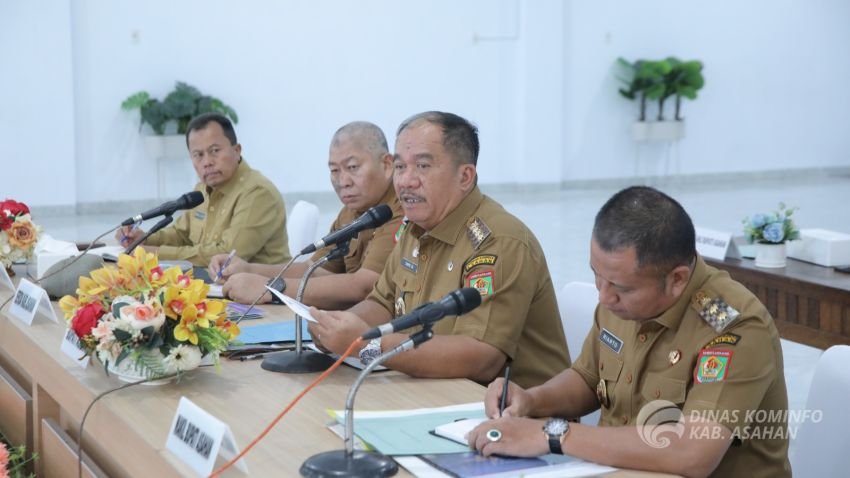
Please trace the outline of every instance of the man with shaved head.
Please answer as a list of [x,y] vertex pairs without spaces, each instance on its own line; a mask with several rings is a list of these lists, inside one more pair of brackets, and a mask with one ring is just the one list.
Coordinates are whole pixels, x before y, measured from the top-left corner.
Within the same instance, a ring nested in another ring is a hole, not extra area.
[[[384,134],[378,126],[368,122],[356,121],[343,126],[333,136],[330,147],[328,164],[331,182],[337,195],[344,205],[331,228],[331,232],[344,227],[370,208],[380,204],[387,204],[393,209],[393,218],[381,227],[361,232],[351,241],[348,255],[341,259],[329,262],[315,271],[304,292],[303,303],[323,308],[338,309],[350,306],[365,298],[373,288],[395,243],[395,236],[401,224],[402,212],[392,184],[392,160]],[[250,303],[264,290],[267,283],[282,268],[283,264],[270,265],[251,263],[234,257],[222,271],[222,276],[226,281],[223,288],[225,294],[236,301]],[[284,277],[269,285],[293,298],[296,294],[300,280],[310,262],[295,264],[288,269]],[[210,275],[215,276],[227,259],[226,254],[214,256],[210,264]],[[316,251],[311,260],[315,261],[327,254],[331,248]],[[267,290],[261,301],[271,302],[277,299]]]

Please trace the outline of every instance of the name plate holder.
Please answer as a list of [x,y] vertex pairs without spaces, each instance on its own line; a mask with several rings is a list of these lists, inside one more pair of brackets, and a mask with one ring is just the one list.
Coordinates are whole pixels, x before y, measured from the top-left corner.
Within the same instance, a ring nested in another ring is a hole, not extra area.
[[717,260],[722,262],[726,257],[735,258],[741,258],[741,254],[734,241],[731,233],[704,228],[699,227],[695,227],[696,238],[696,247],[697,251],[701,256]]
[[10,290],[15,290],[14,284],[7,272],[4,266],[0,265],[0,287],[5,286]]
[[59,323],[47,293],[44,289],[26,279],[21,278],[11,305],[9,310],[10,314],[27,325],[31,326],[37,314],[39,313],[55,323]]
[[[218,455],[227,460],[234,458],[239,452],[233,435],[229,426],[204,410],[184,396],[180,400],[176,413],[171,425],[165,447],[201,476],[209,476],[214,469]],[[243,457],[233,465],[247,475],[249,471]]]
[[73,360],[78,365],[85,370],[90,363],[90,357],[83,347],[77,334],[69,327],[65,332],[60,348],[60,351]]

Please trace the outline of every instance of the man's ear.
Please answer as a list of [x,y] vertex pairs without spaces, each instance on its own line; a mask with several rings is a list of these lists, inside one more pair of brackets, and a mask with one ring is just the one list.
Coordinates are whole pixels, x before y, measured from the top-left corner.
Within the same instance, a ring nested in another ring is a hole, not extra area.
[[681,265],[676,267],[670,272],[668,274],[666,279],[668,294],[670,294],[677,298],[683,293],[689,282],[692,271],[688,265]]
[[393,156],[389,153],[385,153],[380,160],[381,166],[383,169],[384,175],[386,179],[390,179],[393,174]]
[[461,176],[460,179],[460,183],[461,189],[465,192],[471,191],[476,184],[477,175],[477,171],[475,165],[469,164],[463,164],[459,166]]

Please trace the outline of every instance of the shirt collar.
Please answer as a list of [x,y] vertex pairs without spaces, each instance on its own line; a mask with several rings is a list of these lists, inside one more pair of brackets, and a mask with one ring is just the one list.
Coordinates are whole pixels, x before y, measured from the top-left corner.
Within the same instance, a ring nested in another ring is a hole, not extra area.
[[215,188],[205,187],[203,188],[209,197],[214,193],[218,195],[226,195],[239,187],[239,183],[243,181],[244,179],[252,170],[244,159],[240,158],[240,161],[232,177],[225,183]]
[[484,198],[477,185],[460,203],[457,207],[453,210],[436,226],[431,231],[427,231],[412,223],[412,231],[418,238],[427,232],[429,236],[441,241],[450,245],[454,245],[461,234],[465,231],[468,218],[477,210]]

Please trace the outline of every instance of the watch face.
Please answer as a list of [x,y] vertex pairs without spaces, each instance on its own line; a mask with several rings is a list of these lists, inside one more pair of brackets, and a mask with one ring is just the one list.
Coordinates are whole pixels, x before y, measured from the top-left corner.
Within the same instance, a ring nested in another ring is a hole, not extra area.
[[549,435],[561,435],[565,433],[568,427],[566,420],[560,419],[551,419],[546,423],[545,430]]

